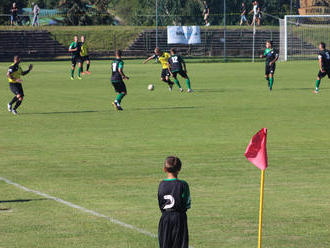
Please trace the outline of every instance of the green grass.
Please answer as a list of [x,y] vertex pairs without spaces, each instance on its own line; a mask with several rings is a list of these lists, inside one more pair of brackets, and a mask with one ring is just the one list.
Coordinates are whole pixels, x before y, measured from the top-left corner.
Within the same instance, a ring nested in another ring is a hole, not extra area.
[[[0,176],[32,189],[46,193],[133,225],[156,234],[160,214],[157,201],[158,182],[165,176],[162,172],[162,165],[166,156],[175,154],[183,160],[183,169],[179,176],[190,184],[192,199],[192,209],[188,211],[188,216],[191,244],[195,247],[216,248],[257,247],[257,238],[260,171],[247,161],[243,154],[250,139],[262,126],[269,129],[268,144],[269,166],[266,172],[264,212],[263,247],[282,248],[309,248],[314,247],[325,248],[330,246],[329,178],[330,166],[329,141],[330,137],[329,102],[330,92],[327,78],[322,81],[320,95],[312,95],[318,65],[314,62],[300,62],[278,63],[274,90],[270,93],[263,78],[264,63],[187,63],[195,94],[179,93],[177,89],[170,93],[165,85],[159,81],[160,66],[152,63],[143,66],[140,60],[126,62],[125,71],[132,78],[127,82],[128,94],[122,104],[124,111],[119,113],[112,110],[111,103],[115,95],[109,83],[109,72],[110,66],[108,61],[92,61],[92,75],[73,81],[69,79],[70,62],[37,62],[33,71],[25,77],[24,87],[26,97],[17,117],[7,112],[6,105],[11,96],[5,79],[8,63],[0,63],[0,74],[3,80],[0,86],[0,138]],[[0,208],[10,208],[11,211],[0,211],[0,247],[11,248],[49,247],[83,248],[96,248],[157,247],[157,240],[111,223],[107,220],[84,213],[51,200],[37,200],[44,198],[34,194],[26,192],[0,181]],[[155,92],[146,91],[149,83],[155,84]],[[14,201],[26,199],[36,199],[31,201]],[[29,63],[23,63],[23,69]]]

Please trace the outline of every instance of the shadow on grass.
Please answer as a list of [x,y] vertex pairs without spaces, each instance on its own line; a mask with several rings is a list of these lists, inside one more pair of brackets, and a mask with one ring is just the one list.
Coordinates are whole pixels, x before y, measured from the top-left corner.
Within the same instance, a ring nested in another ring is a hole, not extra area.
[[64,111],[54,112],[56,111],[52,112],[42,112],[36,113],[38,112],[24,113],[19,113],[19,115],[48,115],[65,114],[79,114],[90,113],[107,112],[105,111],[88,110],[85,110],[81,111]]
[[133,108],[128,110],[132,110],[137,111],[152,110],[172,110],[189,109],[195,109],[200,108],[202,107],[194,106],[176,106],[172,107],[154,107],[138,108]]
[[310,87],[306,88],[280,88],[277,90],[286,91],[306,91],[310,90],[308,91],[313,91],[314,88],[313,87]]
[[0,203],[20,203],[25,202],[36,201],[49,200],[46,198],[43,198],[39,199],[23,199],[7,200],[0,200]]

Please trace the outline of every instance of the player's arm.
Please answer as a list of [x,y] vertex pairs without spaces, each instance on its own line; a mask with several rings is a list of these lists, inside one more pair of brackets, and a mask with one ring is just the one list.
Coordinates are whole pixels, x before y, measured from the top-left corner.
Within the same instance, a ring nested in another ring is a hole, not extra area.
[[78,50],[77,46],[76,48],[72,48],[72,43],[69,47],[68,51],[70,52],[74,52]]
[[320,70],[321,72],[325,72],[324,68],[323,70],[324,66],[323,68],[322,56],[320,55],[319,54],[318,58]]
[[277,52],[274,59],[274,60],[271,61],[270,64],[271,65],[275,63],[279,58],[279,54]]
[[167,63],[169,73],[173,76],[173,74],[171,70],[171,65],[169,61]]
[[28,70],[22,72],[22,74],[23,76],[27,74],[32,70],[33,66],[34,65],[30,64]]
[[121,75],[123,79],[129,79],[129,77],[124,74],[123,69],[123,64],[122,61],[119,65],[118,71],[120,75]]
[[144,61],[143,64],[145,64],[149,61],[155,58],[155,55],[153,55],[151,56]]

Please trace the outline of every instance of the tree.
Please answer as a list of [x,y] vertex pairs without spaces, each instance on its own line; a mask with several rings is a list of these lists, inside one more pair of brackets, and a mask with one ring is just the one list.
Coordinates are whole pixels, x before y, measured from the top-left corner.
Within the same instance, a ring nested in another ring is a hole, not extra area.
[[92,24],[91,20],[87,14],[87,6],[86,8],[87,2],[84,0],[61,0],[59,3],[59,9],[63,11],[66,15],[64,21],[66,25],[85,25]]

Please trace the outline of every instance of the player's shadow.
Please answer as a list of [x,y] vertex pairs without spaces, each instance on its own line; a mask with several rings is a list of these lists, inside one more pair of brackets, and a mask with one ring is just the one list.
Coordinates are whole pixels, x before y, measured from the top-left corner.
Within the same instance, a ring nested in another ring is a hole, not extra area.
[[226,91],[227,90],[221,89],[194,89],[195,92],[202,93],[222,93]]
[[172,110],[189,109],[193,109],[202,108],[198,106],[175,106],[173,107],[151,107],[141,108],[131,109],[135,111],[152,110]]
[[35,201],[49,200],[46,198],[43,198],[39,199],[22,199],[6,200],[0,200],[0,203],[21,203]]
[[277,90],[286,91],[302,91],[311,90],[312,92],[313,88],[309,87],[309,88],[304,87],[306,88],[280,88]]
[[57,111],[49,112],[39,112],[23,113],[20,115],[48,115],[65,114],[80,114],[91,113],[106,112],[104,111],[89,110],[85,110],[83,111],[61,111],[55,112]]

